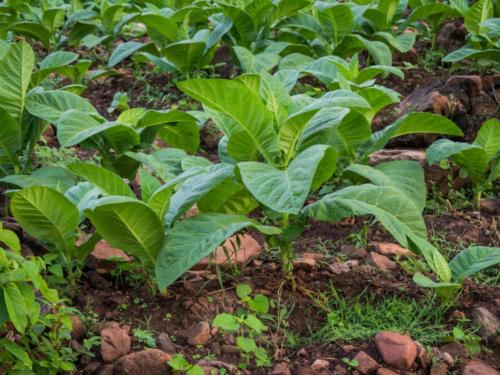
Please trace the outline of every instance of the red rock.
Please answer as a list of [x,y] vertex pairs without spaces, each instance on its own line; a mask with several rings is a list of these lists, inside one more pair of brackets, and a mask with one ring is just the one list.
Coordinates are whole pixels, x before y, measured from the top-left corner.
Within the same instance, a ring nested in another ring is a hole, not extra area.
[[500,332],[500,319],[495,315],[487,309],[483,307],[478,307],[473,310],[473,319],[474,323],[480,327],[479,333],[484,339],[493,343],[500,344],[500,337],[497,332]]
[[261,245],[251,236],[247,234],[239,235],[240,243],[240,247],[236,250],[234,245],[237,245],[236,236],[231,237],[225,241],[224,245],[218,247],[212,256],[203,259],[195,266],[191,269],[196,270],[205,269],[209,264],[216,265],[223,265],[227,264],[227,257],[224,248],[229,252],[231,263],[238,265],[243,265],[247,263],[252,259],[259,256],[261,252]]
[[329,361],[321,359],[316,359],[311,366],[312,367],[310,368],[319,373],[325,372],[328,373],[329,365],[330,365]]
[[447,375],[448,373],[448,365],[446,362],[442,361],[441,360],[438,364],[433,366],[430,371],[430,375]]
[[399,373],[386,368],[379,368],[377,371],[377,375],[399,375]]
[[421,344],[419,342],[415,342],[417,349],[417,361],[420,367],[424,369],[430,366],[432,362],[431,356],[430,355],[426,348]]
[[125,355],[130,351],[131,345],[131,339],[129,335],[129,329],[125,328],[121,328],[117,323],[113,323],[102,329],[100,334],[101,336],[101,356],[104,362],[108,363],[113,362],[121,357]]
[[299,367],[296,372],[296,375],[317,375],[317,372],[312,369],[309,367]]
[[358,259],[363,259],[367,257],[368,256],[368,252],[363,248],[356,248],[355,246],[351,245],[342,245],[340,251],[344,254],[349,258]]
[[446,83],[445,87],[450,88],[459,88],[465,91],[468,96],[479,96],[483,90],[483,83],[481,77],[476,75],[455,75],[450,77]]
[[167,363],[172,357],[168,354],[158,349],[148,349],[126,355],[117,361],[114,367],[114,374],[129,375],[161,375],[169,373],[170,369]]
[[317,261],[313,258],[309,257],[300,257],[298,258],[293,260],[293,267],[298,270],[301,269],[306,271],[310,271],[314,269],[317,265]]
[[70,316],[70,318],[72,325],[72,331],[71,336],[73,340],[78,341],[79,341],[85,336],[86,332],[86,327],[78,316]]
[[452,342],[442,346],[439,348],[441,352],[444,352],[450,354],[453,359],[458,359],[465,358],[467,355],[467,351],[464,345],[459,342]]
[[385,363],[400,370],[407,370],[411,368],[417,356],[417,348],[410,336],[392,332],[380,332],[374,337],[375,344]]
[[463,370],[462,375],[499,375],[500,373],[491,367],[481,362],[477,361],[472,361],[467,364],[466,365]]
[[397,264],[395,263],[385,256],[374,252],[370,252],[368,256],[368,259],[369,263],[385,272],[388,272],[392,270],[397,268]]
[[398,256],[404,258],[415,255],[413,252],[397,244],[393,243],[372,242],[371,244],[372,250],[373,250],[383,255],[388,256]]
[[159,335],[158,340],[159,347],[165,352],[169,354],[174,354],[178,351],[176,347],[171,340],[168,334],[163,332]]
[[287,363],[278,363],[273,369],[270,374],[273,375],[291,375],[291,371]]
[[123,251],[117,248],[112,247],[107,241],[101,239],[96,245],[90,255],[88,259],[88,263],[91,268],[95,269],[97,273],[102,274],[107,273],[114,269],[115,265],[112,259],[119,259],[125,262],[129,262],[133,259]]
[[470,98],[470,106],[472,110],[472,114],[475,116],[493,117],[497,110],[497,104],[493,98],[488,94],[483,91],[480,95],[476,96]]
[[369,374],[375,372],[379,366],[377,362],[365,352],[364,351],[360,351],[353,359],[358,361],[358,366],[355,368],[363,374]]
[[190,328],[187,332],[186,335],[188,343],[193,346],[205,345],[209,342],[211,338],[211,334],[210,325],[208,322],[199,322],[199,323]]

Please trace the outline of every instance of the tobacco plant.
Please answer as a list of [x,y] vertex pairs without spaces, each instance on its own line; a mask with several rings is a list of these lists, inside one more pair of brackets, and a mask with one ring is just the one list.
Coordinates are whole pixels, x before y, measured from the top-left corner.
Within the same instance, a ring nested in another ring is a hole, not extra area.
[[470,144],[462,142],[457,142],[446,139],[442,139],[435,142],[427,149],[427,160],[430,165],[436,164],[440,161],[450,159],[454,164],[458,165],[461,169],[470,179],[474,185],[475,193],[475,204],[478,208],[483,193],[492,183],[500,178],[500,120],[492,119],[485,122],[478,131],[475,141]]
[[54,123],[62,113],[71,108],[79,110],[83,112],[96,114],[94,108],[83,99],[72,93],[61,90],[45,90],[40,87],[31,87],[32,84],[37,85],[43,78],[49,68],[43,68],[33,73],[35,65],[35,56],[30,46],[24,42],[19,42],[10,46],[0,62],[0,114],[2,118],[3,124],[0,128],[0,175],[17,174],[31,170],[33,148],[48,123]]

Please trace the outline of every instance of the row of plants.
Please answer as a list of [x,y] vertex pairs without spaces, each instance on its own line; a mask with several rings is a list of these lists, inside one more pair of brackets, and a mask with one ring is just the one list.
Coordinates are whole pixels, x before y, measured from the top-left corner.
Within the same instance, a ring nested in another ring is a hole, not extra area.
[[[426,20],[434,34],[445,19],[462,16],[471,35],[468,46],[447,56],[448,62],[468,58],[495,59],[498,54],[498,2],[481,0],[472,5],[393,1],[360,2],[262,1],[164,1],[87,1],[7,2],[1,5],[0,80],[0,181],[5,188],[9,211],[24,231],[47,246],[49,256],[22,258],[16,234],[0,227],[0,332],[4,349],[0,355],[10,373],[54,373],[73,370],[75,355],[68,347],[72,313],[43,277],[56,272],[61,278],[81,268],[97,242],[101,239],[133,256],[162,293],[228,238],[250,227],[264,234],[267,246],[279,256],[284,277],[293,278],[294,243],[311,221],[337,222],[350,216],[373,216],[401,245],[421,255],[436,276],[415,274],[414,281],[424,287],[435,288],[443,299],[455,295],[465,277],[500,262],[497,248],[472,246],[459,253],[450,263],[428,240],[423,215],[427,197],[423,168],[417,162],[397,161],[371,166],[368,158],[398,136],[425,133],[462,137],[462,130],[447,118],[429,113],[409,113],[377,133],[372,131],[372,122],[378,112],[399,100],[399,93],[376,83],[376,77],[404,76],[403,71],[392,66],[392,51],[406,52],[414,45],[416,34],[407,32],[408,28],[422,29],[421,19]],[[153,63],[160,72],[178,72],[177,87],[200,106],[198,111],[127,108],[112,121],[81,96],[89,81],[116,73],[111,69],[131,57],[138,63]],[[494,119],[484,122],[473,144],[443,139],[437,141],[426,150],[429,164],[450,162],[458,166],[474,185],[477,202],[500,176],[500,122]],[[60,147],[86,149],[96,156],[93,161],[68,163],[64,166],[40,166],[35,157],[34,148],[49,124],[54,127]],[[241,74],[230,79],[202,78],[221,44],[228,46]],[[209,120],[224,134],[218,145],[217,164],[197,155],[200,145],[200,128]],[[111,52],[106,68],[90,70],[93,62],[70,50],[84,45],[88,50],[103,46]],[[269,359],[243,335],[240,341],[249,354],[266,363]],[[216,324],[227,330],[246,322],[241,317],[222,316]],[[303,92],[300,82],[310,76],[322,84],[323,90]],[[53,76],[65,77],[65,83],[53,89]],[[43,44],[35,50],[20,37]],[[195,205],[199,213],[194,216],[185,215]],[[124,43],[114,46],[114,39],[123,37]],[[171,147],[158,147],[158,138]]]

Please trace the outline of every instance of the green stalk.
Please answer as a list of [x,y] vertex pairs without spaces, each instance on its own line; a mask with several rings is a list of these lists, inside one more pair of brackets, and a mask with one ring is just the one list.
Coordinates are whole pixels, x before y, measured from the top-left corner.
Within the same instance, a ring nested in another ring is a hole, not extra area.
[[[280,259],[281,263],[282,271],[286,279],[292,275],[293,267],[293,261],[294,251],[293,246],[291,242],[282,237],[279,240]],[[281,227],[284,231],[289,225],[289,213],[283,213]]]

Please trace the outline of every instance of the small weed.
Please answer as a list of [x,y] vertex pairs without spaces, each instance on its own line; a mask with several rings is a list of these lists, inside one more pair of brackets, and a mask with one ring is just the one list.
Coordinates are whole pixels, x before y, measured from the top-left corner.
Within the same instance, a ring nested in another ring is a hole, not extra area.
[[446,328],[445,319],[446,305],[437,303],[433,298],[425,300],[404,300],[395,296],[383,299],[371,294],[363,293],[356,298],[347,300],[339,295],[332,285],[330,292],[323,294],[316,300],[316,304],[326,312],[326,324],[305,341],[295,338],[295,344],[303,345],[304,343],[321,341],[326,342],[335,342],[339,340],[351,341],[356,340],[369,340],[377,333],[384,330],[407,333],[424,345],[440,343],[446,340],[450,333]]
[[132,333],[135,340],[136,340],[140,343],[141,343],[146,347],[150,348],[154,348],[158,345],[156,345],[156,341],[153,335],[153,333],[147,330],[143,330],[138,328],[134,328]]

